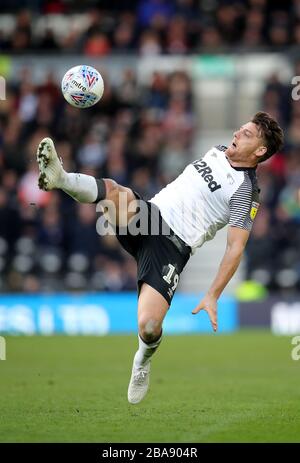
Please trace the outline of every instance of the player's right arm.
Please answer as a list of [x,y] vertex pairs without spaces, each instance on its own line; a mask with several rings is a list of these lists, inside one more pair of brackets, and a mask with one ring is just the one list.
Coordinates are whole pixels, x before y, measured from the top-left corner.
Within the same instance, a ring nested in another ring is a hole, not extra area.
[[236,271],[239,265],[247,242],[250,234],[250,232],[244,229],[230,226],[228,230],[226,251],[221,262],[216,276],[212,284],[204,298],[200,302],[192,312],[194,314],[198,313],[201,310],[205,310],[208,314],[214,330],[215,332],[217,329],[217,302],[222,292]]
[[229,225],[227,237],[227,243],[226,250],[215,278],[208,292],[192,312],[194,315],[201,310],[206,310],[211,321],[214,331],[217,331],[217,301],[226,286],[236,271],[241,260],[246,244],[248,240],[256,213],[259,206],[258,191],[256,184],[248,174],[244,181],[232,196],[229,203],[230,211]]

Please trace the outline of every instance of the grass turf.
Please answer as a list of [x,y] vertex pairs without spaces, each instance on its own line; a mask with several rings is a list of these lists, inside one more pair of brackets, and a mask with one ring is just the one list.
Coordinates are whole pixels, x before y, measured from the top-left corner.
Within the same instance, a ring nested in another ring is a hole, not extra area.
[[274,337],[267,332],[247,331],[230,335],[166,336],[152,363],[150,391],[144,401],[134,406],[127,403],[127,388],[131,370],[131,363],[137,344],[137,336],[79,337],[7,337],[7,361],[0,361],[0,442],[208,442],[300,442],[300,361],[291,360],[291,337]]

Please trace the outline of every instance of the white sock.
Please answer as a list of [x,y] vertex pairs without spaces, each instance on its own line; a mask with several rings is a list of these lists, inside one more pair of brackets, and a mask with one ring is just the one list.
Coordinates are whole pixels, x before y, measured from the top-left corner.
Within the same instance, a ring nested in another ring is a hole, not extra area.
[[98,189],[96,181],[94,177],[84,174],[76,173],[69,173],[65,172],[61,179],[61,183],[60,188],[76,200],[82,203],[93,203],[96,201],[98,194]]
[[149,363],[152,356],[159,346],[161,342],[162,338],[162,334],[159,339],[151,344],[147,344],[142,340],[140,336],[138,336],[139,342],[139,348],[135,355],[134,362],[135,368],[139,368],[148,364]]

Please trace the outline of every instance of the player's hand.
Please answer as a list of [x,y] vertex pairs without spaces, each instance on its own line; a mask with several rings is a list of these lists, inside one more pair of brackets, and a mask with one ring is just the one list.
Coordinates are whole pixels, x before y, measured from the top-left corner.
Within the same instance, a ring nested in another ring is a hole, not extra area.
[[192,314],[197,314],[200,310],[204,310],[207,312],[211,322],[214,331],[218,330],[217,329],[217,300],[216,298],[212,296],[206,295],[192,312]]

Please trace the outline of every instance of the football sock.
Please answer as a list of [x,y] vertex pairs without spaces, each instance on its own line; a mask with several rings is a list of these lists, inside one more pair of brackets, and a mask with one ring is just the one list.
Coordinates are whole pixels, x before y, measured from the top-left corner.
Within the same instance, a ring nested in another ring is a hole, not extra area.
[[138,368],[146,365],[150,360],[155,351],[157,350],[161,342],[162,338],[162,332],[159,338],[159,339],[151,343],[147,343],[138,335],[139,344],[139,348],[135,355],[134,362],[135,367]]
[[106,192],[105,183],[103,179],[95,179],[94,177],[84,174],[74,173],[70,173],[64,172],[61,182],[61,189],[71,196],[76,200],[83,203],[94,203],[99,201],[105,198]]

